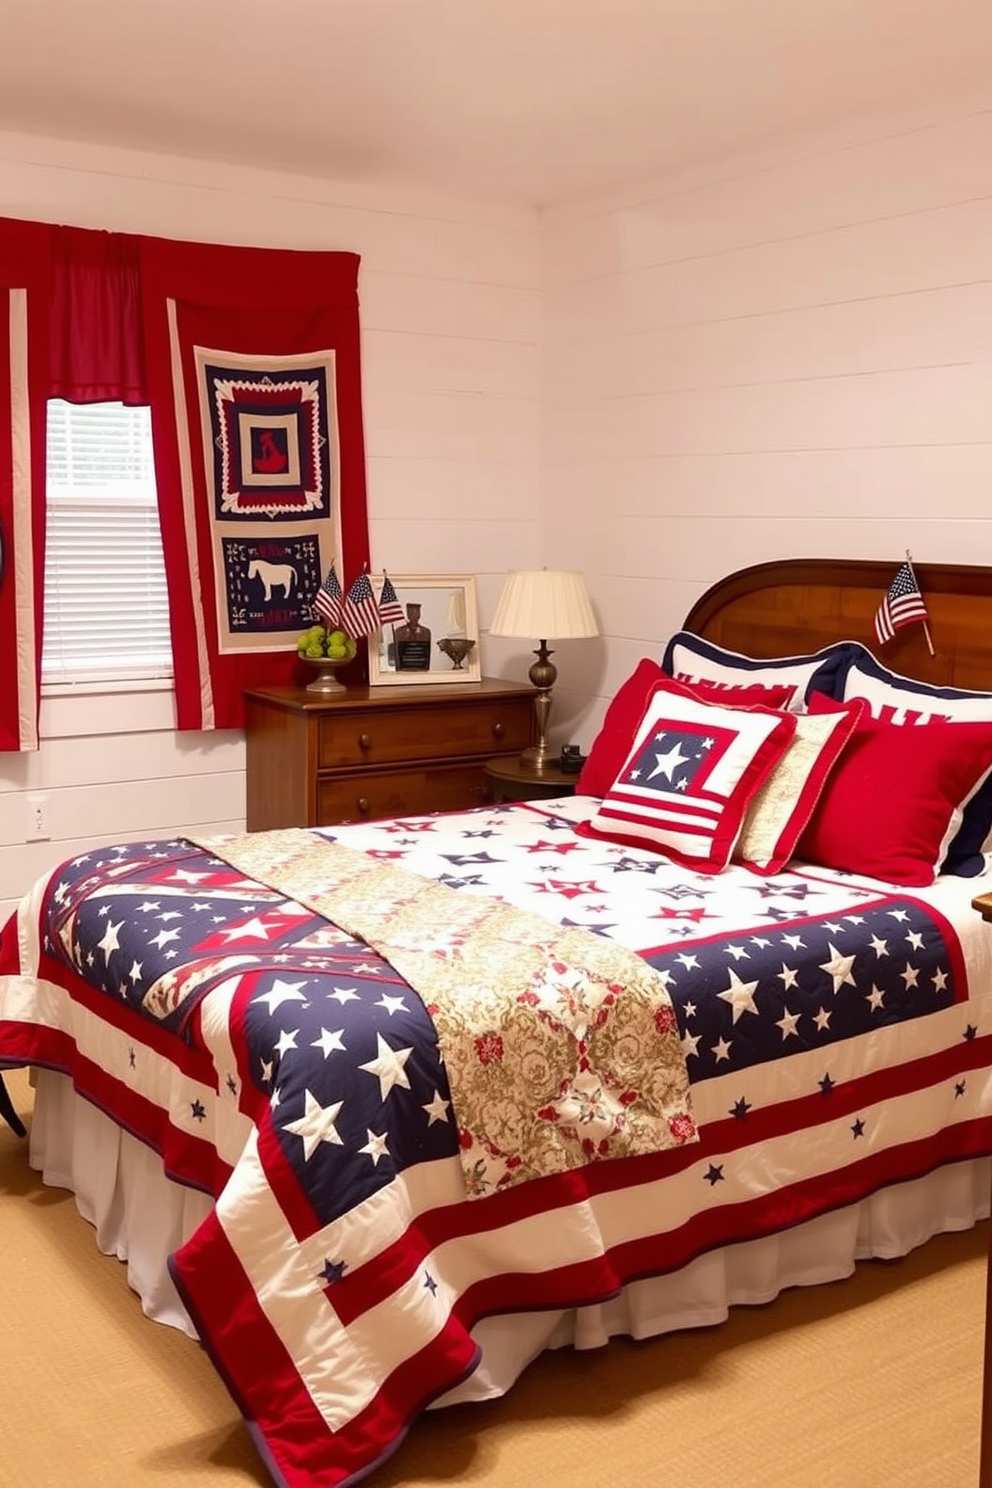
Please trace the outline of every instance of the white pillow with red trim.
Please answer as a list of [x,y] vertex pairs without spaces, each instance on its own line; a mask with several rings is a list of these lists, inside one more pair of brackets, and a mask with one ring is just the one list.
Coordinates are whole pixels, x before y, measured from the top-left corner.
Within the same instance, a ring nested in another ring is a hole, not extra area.
[[730,861],[752,798],[783,755],[796,730],[796,715],[762,707],[739,709],[702,701],[688,688],[670,679],[655,684],[625,763],[585,830],[590,835],[658,850],[679,863],[710,873],[721,872]]

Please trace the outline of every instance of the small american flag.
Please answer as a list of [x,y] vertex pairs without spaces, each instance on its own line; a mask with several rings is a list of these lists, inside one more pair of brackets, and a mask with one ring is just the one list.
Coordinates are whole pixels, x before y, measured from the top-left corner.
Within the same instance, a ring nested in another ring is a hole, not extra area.
[[898,629],[916,622],[927,623],[928,613],[911,564],[907,561],[898,570],[876,614],[874,624],[876,636],[880,644],[890,640]]
[[354,580],[342,605],[341,614],[341,625],[353,637],[369,636],[379,628],[380,622],[379,609],[368,573],[364,571]]
[[379,621],[382,626],[389,624],[402,623],[405,618],[404,610],[398,599],[395,588],[385,573],[378,604]]
[[333,562],[312,603],[312,609],[315,616],[324,621],[328,628],[333,629],[341,624],[343,599],[341,587],[336,575]]

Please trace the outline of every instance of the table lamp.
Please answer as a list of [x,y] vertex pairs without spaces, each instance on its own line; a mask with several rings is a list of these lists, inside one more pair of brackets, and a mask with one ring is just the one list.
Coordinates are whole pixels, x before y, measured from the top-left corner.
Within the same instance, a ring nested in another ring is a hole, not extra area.
[[528,769],[539,775],[551,761],[547,741],[547,728],[551,707],[551,692],[557,677],[557,667],[549,660],[548,639],[592,638],[600,633],[581,575],[576,572],[542,569],[510,572],[507,576],[490,630],[491,635],[538,640],[537,660],[531,665],[528,676],[535,688],[535,710],[537,743],[523,752],[521,758]]

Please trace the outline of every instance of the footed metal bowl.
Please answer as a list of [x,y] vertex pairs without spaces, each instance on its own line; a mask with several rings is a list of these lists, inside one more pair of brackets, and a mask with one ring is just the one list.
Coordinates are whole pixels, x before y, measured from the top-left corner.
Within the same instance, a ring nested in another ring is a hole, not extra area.
[[474,639],[470,639],[463,637],[445,637],[438,641],[438,649],[452,661],[454,670],[463,670],[463,663],[470,654],[476,643]]
[[344,693],[348,690],[345,685],[336,680],[334,673],[339,669],[347,666],[355,658],[351,657],[327,657],[313,658],[303,655],[300,659],[309,667],[316,670],[317,674],[314,680],[307,685],[306,690],[322,694]]

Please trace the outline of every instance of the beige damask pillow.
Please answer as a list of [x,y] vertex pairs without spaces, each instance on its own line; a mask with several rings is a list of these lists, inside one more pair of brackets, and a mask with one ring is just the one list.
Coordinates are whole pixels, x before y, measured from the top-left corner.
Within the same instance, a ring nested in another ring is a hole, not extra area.
[[853,700],[828,712],[798,715],[796,730],[782,757],[751,800],[732,859],[763,874],[777,873],[789,860],[836,763],[866,706],[861,700]]

